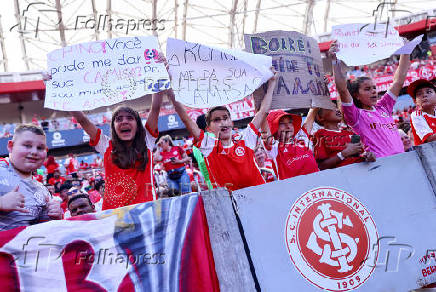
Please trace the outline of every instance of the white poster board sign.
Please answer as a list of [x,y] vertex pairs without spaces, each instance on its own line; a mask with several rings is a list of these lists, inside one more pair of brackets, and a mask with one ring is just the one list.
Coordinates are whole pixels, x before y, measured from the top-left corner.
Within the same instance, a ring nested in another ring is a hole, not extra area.
[[340,25],[332,27],[332,39],[337,39],[339,51],[336,56],[350,66],[366,65],[389,57],[394,54],[410,54],[418,43],[422,41],[422,35],[417,37],[409,43],[399,36],[398,30],[389,25],[383,24],[361,24],[357,23],[353,24]]
[[156,37],[125,37],[78,44],[51,51],[47,56],[48,71],[51,75],[52,79],[46,83],[45,107],[63,111],[78,111],[89,110],[104,106],[109,106],[127,100],[133,99],[169,88],[170,84],[168,74],[163,63],[156,63],[158,56],[158,42]]
[[176,99],[185,105],[194,108],[206,108],[229,104],[250,95],[273,75],[270,69],[272,62],[271,57],[260,55],[256,55],[241,51],[206,46],[198,43],[191,43],[176,39],[170,38],[167,41],[167,48],[166,53],[169,66],[169,71],[172,77],[172,87],[175,93]]
[[259,283],[262,291],[348,291],[352,290],[378,292],[386,291],[401,292],[419,288],[436,281],[435,259],[436,243],[435,213],[436,199],[417,152],[413,151],[379,159],[373,163],[360,163],[239,190],[233,192],[242,226]]

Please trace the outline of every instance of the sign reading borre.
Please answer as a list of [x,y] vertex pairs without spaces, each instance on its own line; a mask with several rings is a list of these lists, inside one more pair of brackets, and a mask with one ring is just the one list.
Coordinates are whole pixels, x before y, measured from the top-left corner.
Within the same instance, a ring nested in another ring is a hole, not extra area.
[[[322,64],[320,51],[316,40],[307,36],[297,32],[277,31],[270,31],[248,35],[244,35],[245,47],[246,51],[256,54],[264,54],[272,57],[273,66],[279,73],[279,77],[276,88],[273,95],[272,109],[300,108],[309,108],[313,106],[325,108],[333,108],[332,102],[330,101],[328,88],[324,81],[324,74]],[[260,104],[260,99],[255,95],[256,104]]]
[[[321,54],[316,40],[298,32],[275,30],[256,34],[244,35],[245,46],[245,50],[251,53],[258,54],[263,54],[272,57],[273,67],[279,74],[279,78],[277,83],[277,87],[274,91],[271,109],[302,108],[318,107],[327,108],[333,108],[333,104],[330,100],[329,93],[327,86],[324,82],[324,72],[321,59]],[[259,105],[262,97],[255,94],[256,105]]]

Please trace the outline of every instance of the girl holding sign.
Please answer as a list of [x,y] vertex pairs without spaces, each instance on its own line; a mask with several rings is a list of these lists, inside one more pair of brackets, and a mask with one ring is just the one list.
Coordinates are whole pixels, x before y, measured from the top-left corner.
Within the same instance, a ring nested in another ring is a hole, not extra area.
[[258,185],[265,183],[260,171],[255,161],[254,150],[261,141],[259,129],[265,120],[271,105],[272,96],[277,80],[277,75],[274,71],[273,77],[268,82],[268,88],[259,110],[255,115],[248,127],[242,131],[236,140],[232,134],[233,124],[229,110],[224,106],[218,106],[210,108],[206,115],[206,125],[207,132],[200,129],[196,123],[189,117],[184,106],[175,100],[174,91],[170,89],[166,91],[168,97],[174,105],[176,111],[184,123],[189,132],[194,138],[195,145],[202,153],[207,166],[212,184],[221,187],[225,187],[231,191],[251,186]]
[[336,87],[341,99],[344,118],[347,123],[353,130],[356,134],[360,135],[363,144],[368,147],[367,151],[373,152],[377,158],[397,154],[405,151],[396,125],[392,117],[394,105],[406,78],[410,63],[410,55],[401,55],[398,68],[395,73],[393,83],[388,91],[379,100],[374,81],[368,77],[360,77],[353,81],[347,83],[346,77],[341,70],[341,63],[336,57],[336,52],[338,52],[338,47],[335,40],[329,50],[329,54],[332,58],[333,62],[333,71]]
[[81,112],[72,112],[73,115],[90,137],[90,145],[95,147],[96,150],[104,156],[104,167],[106,176],[102,210],[111,209],[134,204],[155,200],[157,199],[153,182],[153,174],[152,151],[155,146],[155,142],[158,136],[158,118],[162,100],[162,93],[160,92],[152,95],[152,102],[151,109],[145,127],[143,126],[138,112],[131,108],[126,106],[122,106],[116,109],[112,116],[111,127],[112,139],[105,135]]

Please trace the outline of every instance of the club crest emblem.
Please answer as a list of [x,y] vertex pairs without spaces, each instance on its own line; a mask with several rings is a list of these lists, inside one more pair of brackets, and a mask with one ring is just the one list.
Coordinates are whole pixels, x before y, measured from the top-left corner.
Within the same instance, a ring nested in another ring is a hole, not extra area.
[[245,149],[243,147],[239,146],[235,149],[235,153],[237,156],[241,156],[240,157],[245,155]]
[[321,187],[307,192],[298,198],[291,208],[286,223],[285,235],[286,245],[293,263],[296,268],[306,279],[319,288],[331,291],[346,291],[355,289],[364,283],[370,276],[375,267],[367,261],[378,241],[378,236],[375,224],[370,214],[360,201],[347,192],[331,187]]

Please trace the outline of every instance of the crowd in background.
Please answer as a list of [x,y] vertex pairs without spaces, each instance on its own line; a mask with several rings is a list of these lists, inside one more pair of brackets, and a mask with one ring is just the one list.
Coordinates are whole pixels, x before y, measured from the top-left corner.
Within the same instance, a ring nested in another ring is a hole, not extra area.
[[[380,61],[375,64],[355,67],[351,70],[347,72],[347,78],[353,80],[358,77],[367,76],[371,78],[388,75],[392,75],[398,67],[398,59],[394,57]],[[68,117],[48,118],[39,116],[35,114],[32,119],[33,124],[41,126],[46,131],[51,131],[68,130],[81,128],[80,124],[78,124],[74,117]],[[87,117],[96,125],[110,124],[113,112],[109,111],[90,114]],[[410,68],[416,70],[424,66],[434,66],[436,63],[436,57],[432,55],[425,60],[417,59],[412,61]],[[0,138],[12,137],[17,123],[0,123]],[[172,105],[169,103],[164,103],[162,106],[164,110],[163,112],[172,112]],[[150,109],[139,111],[141,118],[146,119]]]
[[[40,182],[45,184],[54,195],[65,201],[67,198],[61,195],[61,190],[67,190],[69,186],[73,186],[80,187],[84,192],[98,194],[92,196],[91,202],[96,205],[97,210],[101,210],[101,200],[104,190],[104,177],[103,160],[101,155],[97,153],[92,154],[78,155],[69,154],[71,156],[64,158],[57,158],[50,156],[35,176]],[[200,191],[208,189],[208,185],[199,169],[198,164],[193,154],[193,137],[172,137],[167,134],[166,139],[170,138],[175,148],[186,154],[189,159],[183,164],[186,168],[186,173],[192,192]],[[403,110],[394,112],[393,117],[398,128],[401,132],[400,134],[404,144],[404,150],[408,151],[412,150],[413,140],[413,136],[411,132],[410,117],[411,113],[415,110],[415,107],[410,107]],[[166,170],[164,163],[154,160],[154,180],[159,197],[169,197],[181,194],[170,187],[172,182],[168,179],[168,165]],[[263,176],[267,182],[277,180],[277,176],[273,168],[272,160],[268,158],[264,148],[260,146],[256,148],[255,157],[256,161]],[[233,136],[237,137],[241,129],[233,128]],[[314,122],[314,129],[318,129],[322,127]],[[154,150],[154,154],[161,145],[158,142],[158,146]],[[64,211],[67,211],[66,204],[63,203]],[[161,143],[165,139],[161,139]]]

